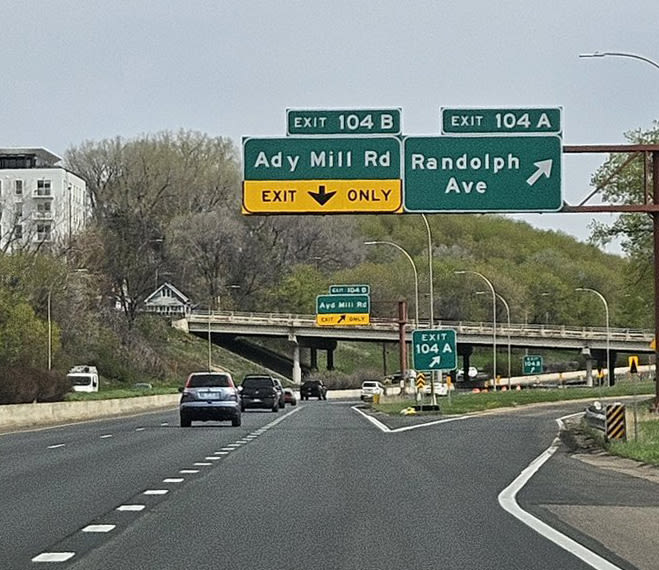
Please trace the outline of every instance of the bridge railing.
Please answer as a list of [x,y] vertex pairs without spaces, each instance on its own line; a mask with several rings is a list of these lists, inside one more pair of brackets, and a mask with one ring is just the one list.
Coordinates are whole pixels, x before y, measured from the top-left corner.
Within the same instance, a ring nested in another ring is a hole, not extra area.
[[[187,320],[191,323],[200,324],[209,322],[220,323],[307,327],[315,326],[315,315],[284,313],[270,313],[223,311],[210,312],[204,311],[193,311]],[[507,324],[497,323],[496,332],[497,336],[502,338],[508,335],[530,337],[573,338],[603,340],[607,339],[607,329],[603,327],[575,327],[564,325],[513,323],[508,328]],[[493,323],[485,322],[451,321],[437,321],[433,328],[449,328],[463,334],[474,334],[493,335]],[[651,342],[655,334],[650,330],[627,328],[609,328],[608,335],[610,340]],[[381,330],[397,330],[398,325],[396,319],[370,318],[370,324],[361,328]],[[429,328],[429,322],[421,322],[418,328]],[[413,328],[412,323],[408,323],[409,329]]]

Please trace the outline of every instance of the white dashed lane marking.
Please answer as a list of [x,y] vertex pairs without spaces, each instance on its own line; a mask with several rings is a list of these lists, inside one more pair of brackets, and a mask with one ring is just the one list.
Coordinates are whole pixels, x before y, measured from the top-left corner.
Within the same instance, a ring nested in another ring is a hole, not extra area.
[[48,446],[48,449],[54,449],[64,447],[67,445],[62,443],[60,444],[56,444]]
[[161,482],[166,483],[180,483],[184,481],[184,478],[166,478]]
[[50,563],[64,562],[70,559],[75,556],[75,552],[47,552],[38,555],[32,559],[32,562],[52,562]]
[[101,436],[100,435],[100,439],[104,439],[111,438],[114,436],[111,434],[106,434]]
[[141,511],[145,509],[145,505],[135,504],[130,504],[128,505],[123,505],[119,506],[116,510],[118,511],[129,512],[137,512]]
[[166,494],[170,491],[169,490],[163,489],[155,489],[151,490],[147,490],[142,493],[145,495],[162,495]]
[[89,525],[83,528],[81,532],[96,533],[106,533],[112,531],[117,526],[112,524],[96,524],[94,525]]
[[183,469],[178,472],[181,474],[195,474],[200,472],[199,470],[191,469]]
[[194,466],[209,466],[213,464],[210,462],[196,462],[195,461]]

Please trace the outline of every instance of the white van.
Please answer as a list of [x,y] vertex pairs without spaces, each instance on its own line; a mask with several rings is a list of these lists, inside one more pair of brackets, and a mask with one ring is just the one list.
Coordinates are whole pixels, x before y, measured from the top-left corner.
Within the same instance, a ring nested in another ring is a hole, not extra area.
[[99,388],[99,380],[97,368],[93,366],[82,365],[78,366],[74,366],[67,375],[67,377],[71,382],[73,391],[80,392],[97,392]]
[[363,401],[373,401],[375,395],[380,396],[386,393],[384,385],[378,381],[374,380],[367,380],[362,383],[361,390],[361,394],[360,399]]

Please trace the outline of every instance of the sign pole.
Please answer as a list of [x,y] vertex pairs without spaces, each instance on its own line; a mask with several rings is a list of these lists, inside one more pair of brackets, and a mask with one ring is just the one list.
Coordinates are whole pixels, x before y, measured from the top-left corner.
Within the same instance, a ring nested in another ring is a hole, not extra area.
[[407,317],[407,303],[404,299],[398,302],[399,326],[399,347],[400,367],[403,384],[401,391],[401,395],[406,394],[407,360],[406,331]]

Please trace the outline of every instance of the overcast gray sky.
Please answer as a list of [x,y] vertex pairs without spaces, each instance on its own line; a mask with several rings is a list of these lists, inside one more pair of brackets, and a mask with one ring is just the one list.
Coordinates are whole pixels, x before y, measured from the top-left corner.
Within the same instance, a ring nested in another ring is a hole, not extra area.
[[[659,61],[659,1],[588,0],[520,1],[463,0],[454,2],[384,0],[367,2],[338,0],[215,1],[0,0],[0,50],[3,64],[0,73],[0,146],[43,146],[58,154],[87,139],[96,140],[117,136],[128,137],[168,129],[194,129],[240,141],[242,136],[284,136],[286,108],[402,108],[404,134],[438,134],[440,106],[507,107],[563,106],[564,144],[622,143],[625,130],[650,127],[659,116],[659,69],[637,60],[625,58],[578,59],[578,53],[597,51],[628,51]],[[575,205],[589,193],[589,176],[605,158],[602,154],[564,157],[563,198]],[[538,227],[564,231],[584,241],[591,216],[570,214],[519,215]]]

